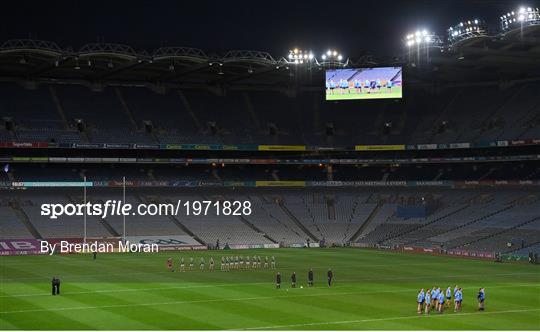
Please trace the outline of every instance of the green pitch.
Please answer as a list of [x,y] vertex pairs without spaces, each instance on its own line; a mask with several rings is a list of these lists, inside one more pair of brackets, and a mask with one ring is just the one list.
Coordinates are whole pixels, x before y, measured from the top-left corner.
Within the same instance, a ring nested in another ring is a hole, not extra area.
[[[89,255],[0,257],[0,329],[296,329],[307,330],[360,329],[419,329],[442,330],[456,329],[477,330],[487,329],[522,330],[540,329],[540,267],[524,263],[497,263],[486,261],[356,249],[262,249],[256,250],[186,252],[164,252],[157,254],[102,254],[94,262]],[[464,291],[463,312],[457,314],[450,310],[442,314],[416,315],[417,290],[437,285],[445,288],[456,284],[462,286]],[[278,269],[269,270],[220,272],[199,271],[197,262],[201,256],[219,261],[222,254],[243,255],[249,254],[276,256]],[[195,270],[187,272],[168,272],[165,259],[171,255],[178,264],[179,256],[195,257]],[[486,312],[477,312],[476,293],[480,286],[486,287]],[[50,279],[55,275],[62,279],[62,296],[50,296]],[[307,271],[310,266],[315,270],[315,288],[306,288]],[[330,289],[326,285],[326,271],[330,266],[334,271],[335,283]],[[274,285],[276,270],[284,274],[282,288],[277,290]],[[292,271],[297,271],[299,287],[291,290],[289,282]]]
[[326,100],[344,100],[367,99],[397,99],[402,98],[402,86],[392,88],[392,92],[388,92],[386,88],[381,88],[381,91],[375,91],[369,94],[365,93],[353,93],[354,89],[350,89],[351,93],[347,93],[341,94],[337,91],[333,94],[326,94]]

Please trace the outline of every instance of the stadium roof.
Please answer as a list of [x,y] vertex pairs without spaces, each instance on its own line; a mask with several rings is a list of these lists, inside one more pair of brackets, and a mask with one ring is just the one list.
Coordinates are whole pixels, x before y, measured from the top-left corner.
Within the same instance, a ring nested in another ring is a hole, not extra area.
[[[47,81],[62,82],[74,81],[88,85],[131,84],[162,86],[254,86],[297,85],[320,86],[318,72],[325,68],[318,65],[296,66],[290,63],[282,56],[274,56],[265,51],[233,50],[218,54],[208,53],[201,49],[186,47],[162,47],[153,51],[137,50],[128,45],[104,43],[87,43],[77,50],[51,42],[28,39],[18,39],[5,41],[0,47],[0,79],[33,82]],[[347,65],[351,67],[357,66],[408,65],[409,82],[425,82],[425,77],[448,82],[471,79],[486,80],[499,80],[536,77],[540,77],[540,25],[512,30],[496,36],[483,36],[467,39],[447,47],[428,48],[415,54],[396,55],[385,58],[368,56],[350,60]]]

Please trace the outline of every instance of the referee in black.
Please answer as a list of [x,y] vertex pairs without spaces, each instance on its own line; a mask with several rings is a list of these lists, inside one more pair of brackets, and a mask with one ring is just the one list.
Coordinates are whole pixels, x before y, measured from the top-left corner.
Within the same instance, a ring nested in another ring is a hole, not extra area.
[[327,273],[328,283],[328,287],[331,287],[333,277],[333,273],[331,269],[329,268]]
[[295,288],[296,286],[296,274],[294,271],[291,276],[291,288]]
[[280,272],[277,272],[276,279],[276,288],[279,289],[281,285],[281,276]]
[[51,282],[52,290],[52,295],[60,295],[60,279],[56,277],[53,277]]
[[313,286],[313,272],[311,268],[310,269],[308,273],[308,286],[311,287]]

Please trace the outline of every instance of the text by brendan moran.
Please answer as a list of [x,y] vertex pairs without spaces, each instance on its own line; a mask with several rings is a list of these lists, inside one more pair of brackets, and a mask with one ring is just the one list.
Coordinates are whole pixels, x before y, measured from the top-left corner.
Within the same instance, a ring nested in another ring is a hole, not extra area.
[[156,244],[148,244],[132,243],[129,241],[123,241],[119,240],[117,244],[109,242],[104,242],[92,241],[84,243],[75,243],[63,240],[57,243],[50,243],[47,241],[42,240],[40,246],[40,252],[52,255],[55,253],[65,254],[78,253],[111,253],[115,252],[128,253],[138,253],[136,252],[152,253],[159,252],[159,246]]

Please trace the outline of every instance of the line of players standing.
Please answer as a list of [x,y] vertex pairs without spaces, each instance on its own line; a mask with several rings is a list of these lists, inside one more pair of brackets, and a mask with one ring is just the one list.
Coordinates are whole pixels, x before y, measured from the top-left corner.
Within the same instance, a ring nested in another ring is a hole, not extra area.
[[[421,289],[417,296],[417,311],[419,315],[423,312],[427,315],[429,315],[430,311],[434,310],[442,314],[445,308],[450,308],[451,304],[452,296],[454,300],[454,312],[460,312],[462,308],[463,295],[462,288],[456,285],[452,293],[451,287],[448,287],[445,292],[439,287],[434,287],[424,292],[424,289]],[[485,292],[484,288],[480,288],[477,297],[479,310],[484,311]]]
[[[252,269],[263,268],[262,258],[259,256],[253,256],[252,259],[249,255],[244,258],[243,256],[222,256],[220,263],[220,271],[226,271],[242,269]],[[275,269],[276,265],[276,261],[274,256],[272,256],[270,261],[268,256],[265,256],[264,261],[264,268],[270,268]],[[167,267],[171,273],[175,271],[173,259],[170,256],[167,261]],[[180,271],[186,271],[186,263],[184,257],[181,257],[179,264]],[[204,257],[201,257],[199,261],[199,270],[205,270],[206,266],[206,262]],[[208,262],[209,271],[213,271],[215,268],[215,261],[211,256]],[[194,258],[190,256],[188,268],[190,270],[194,270]]]
[[384,82],[379,79],[373,80],[366,80],[364,83],[356,79],[351,83],[345,79],[340,79],[339,82],[336,82],[332,79],[326,81],[326,90],[327,94],[333,94],[337,91],[338,94],[351,93],[351,91],[355,92],[359,94],[363,92],[368,94],[374,91],[381,91],[381,87],[386,87],[388,91],[392,91],[394,84],[390,79]]

